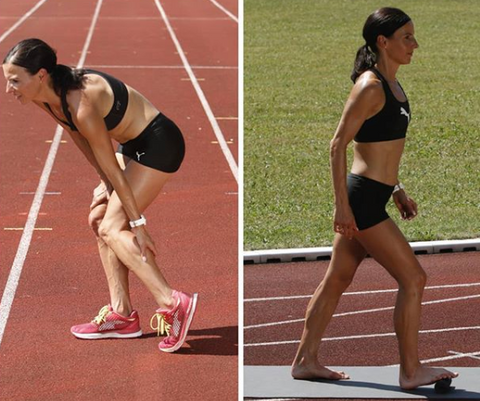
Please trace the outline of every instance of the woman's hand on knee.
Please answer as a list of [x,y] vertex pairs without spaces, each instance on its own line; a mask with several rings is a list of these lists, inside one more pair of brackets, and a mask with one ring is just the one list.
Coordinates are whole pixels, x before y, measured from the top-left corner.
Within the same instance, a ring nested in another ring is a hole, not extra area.
[[157,251],[154,243],[147,231],[145,226],[139,226],[132,229],[132,232],[135,234],[137,242],[138,243],[143,261],[146,262],[147,260],[147,251],[150,250],[155,257],[157,255]]
[[93,196],[92,201],[90,206],[90,210],[92,210],[99,205],[105,203],[107,203],[110,196],[110,193],[106,185],[102,182],[94,189],[93,194]]

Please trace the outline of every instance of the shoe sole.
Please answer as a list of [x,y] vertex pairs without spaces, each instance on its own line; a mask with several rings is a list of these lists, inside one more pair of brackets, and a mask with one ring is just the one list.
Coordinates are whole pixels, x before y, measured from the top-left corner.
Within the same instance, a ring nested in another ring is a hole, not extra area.
[[126,339],[127,338],[136,338],[142,336],[143,333],[141,329],[139,331],[132,333],[120,333],[116,332],[98,333],[76,333],[72,332],[72,333],[76,338],[83,339],[88,339],[93,340],[97,339],[116,338]]
[[196,311],[197,302],[198,298],[198,293],[194,293],[192,297],[192,304],[189,316],[188,316],[186,324],[186,327],[183,335],[179,340],[173,347],[169,348],[160,348],[159,346],[160,351],[170,353],[172,353],[178,350],[182,346],[185,341],[187,334],[195,313]]

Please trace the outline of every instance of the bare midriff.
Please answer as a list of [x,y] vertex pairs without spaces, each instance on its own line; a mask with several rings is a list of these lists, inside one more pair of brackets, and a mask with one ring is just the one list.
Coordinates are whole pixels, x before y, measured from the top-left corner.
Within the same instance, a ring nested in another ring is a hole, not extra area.
[[405,138],[395,140],[382,142],[374,142],[362,143],[354,142],[354,159],[351,171],[352,173],[369,178],[388,185],[396,185],[398,182],[398,176],[400,161],[404,148]]

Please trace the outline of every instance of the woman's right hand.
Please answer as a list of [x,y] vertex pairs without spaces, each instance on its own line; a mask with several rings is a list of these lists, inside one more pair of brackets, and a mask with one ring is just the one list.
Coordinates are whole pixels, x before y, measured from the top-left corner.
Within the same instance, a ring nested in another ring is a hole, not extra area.
[[352,239],[357,231],[359,231],[357,226],[355,220],[353,213],[349,205],[345,207],[336,207],[334,214],[334,231],[339,234],[343,235],[349,239]]
[[102,181],[101,182],[95,189],[94,188],[92,202],[90,206],[90,210],[92,210],[100,204],[108,202],[108,200],[110,196],[110,192],[106,184]]

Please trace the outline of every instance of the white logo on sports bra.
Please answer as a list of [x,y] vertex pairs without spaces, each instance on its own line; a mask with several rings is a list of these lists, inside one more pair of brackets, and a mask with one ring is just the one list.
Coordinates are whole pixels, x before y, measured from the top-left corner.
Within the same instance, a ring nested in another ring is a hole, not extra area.
[[138,161],[140,161],[140,157],[146,154],[144,153],[146,152],[141,153],[141,154],[138,152],[136,152],[137,157]]
[[400,109],[400,113],[401,115],[405,115],[407,118],[409,123],[410,119],[410,116],[408,112],[402,107]]

